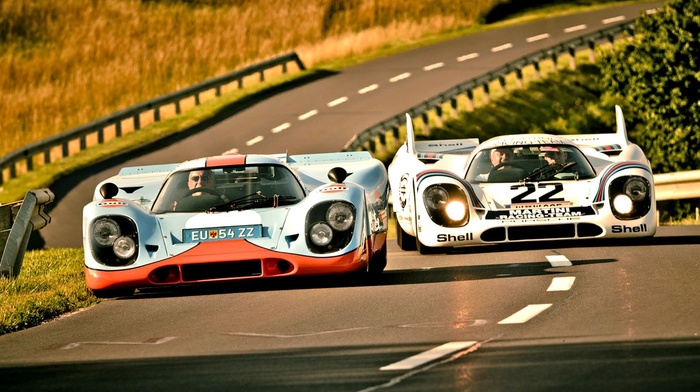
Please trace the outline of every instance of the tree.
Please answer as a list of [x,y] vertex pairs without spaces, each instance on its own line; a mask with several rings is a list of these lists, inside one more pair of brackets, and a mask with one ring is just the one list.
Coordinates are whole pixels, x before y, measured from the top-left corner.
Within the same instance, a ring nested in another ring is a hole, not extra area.
[[655,172],[669,172],[700,169],[700,0],[668,0],[657,13],[644,15],[636,22],[634,39],[615,46],[614,50],[602,57],[599,63],[602,71],[601,83],[608,99],[615,98],[622,101],[625,113],[636,125],[630,136],[646,153]]

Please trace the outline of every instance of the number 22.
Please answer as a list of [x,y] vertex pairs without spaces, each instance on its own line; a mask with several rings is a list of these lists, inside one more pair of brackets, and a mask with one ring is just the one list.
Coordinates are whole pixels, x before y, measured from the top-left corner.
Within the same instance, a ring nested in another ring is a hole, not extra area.
[[526,199],[527,196],[530,195],[536,191],[535,184],[530,183],[526,184],[520,185],[515,185],[511,186],[511,190],[517,190],[517,189],[525,186],[526,190],[513,198],[512,197],[511,204],[520,203],[543,202],[564,201],[564,198],[557,198],[551,197],[557,194],[563,190],[563,186],[561,183],[539,184],[538,188],[542,189],[553,186],[554,189],[546,193],[537,199]]

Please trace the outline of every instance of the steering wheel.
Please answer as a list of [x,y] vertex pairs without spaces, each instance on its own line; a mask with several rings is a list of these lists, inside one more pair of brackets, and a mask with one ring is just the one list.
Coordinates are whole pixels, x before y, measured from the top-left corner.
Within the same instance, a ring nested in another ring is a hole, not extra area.
[[523,165],[519,163],[515,163],[511,161],[505,161],[507,162],[502,162],[498,164],[491,169],[491,172],[498,170],[505,167],[512,167],[517,168],[524,169]]
[[209,194],[215,196],[220,197],[221,195],[216,189],[204,187],[200,187],[198,188],[194,188],[187,191],[181,198],[182,199],[189,197],[196,193],[200,192]]

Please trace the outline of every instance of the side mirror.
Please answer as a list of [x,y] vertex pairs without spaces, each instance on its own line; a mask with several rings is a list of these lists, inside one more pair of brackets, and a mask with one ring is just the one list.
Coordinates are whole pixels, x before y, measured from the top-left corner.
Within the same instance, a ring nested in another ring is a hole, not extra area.
[[119,191],[119,190],[118,186],[113,183],[105,183],[100,187],[99,192],[104,199],[111,199],[115,196],[116,196]]
[[332,181],[336,183],[341,183],[347,178],[348,174],[346,170],[340,167],[336,167],[331,169],[328,173],[328,178]]

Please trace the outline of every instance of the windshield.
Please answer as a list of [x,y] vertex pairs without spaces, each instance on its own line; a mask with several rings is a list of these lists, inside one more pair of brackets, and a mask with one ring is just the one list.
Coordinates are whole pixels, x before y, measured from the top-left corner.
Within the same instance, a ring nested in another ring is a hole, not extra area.
[[471,182],[509,182],[559,180],[576,180],[593,178],[596,174],[585,156],[575,146],[561,145],[533,145],[529,146],[501,147],[482,150],[474,157],[467,172],[466,179]]
[[285,167],[277,165],[249,165],[212,168],[203,168],[174,173],[166,181],[154,202],[152,211],[156,213],[179,212],[205,212],[224,211],[278,206],[294,204],[303,199],[304,195],[303,189],[293,174]]

